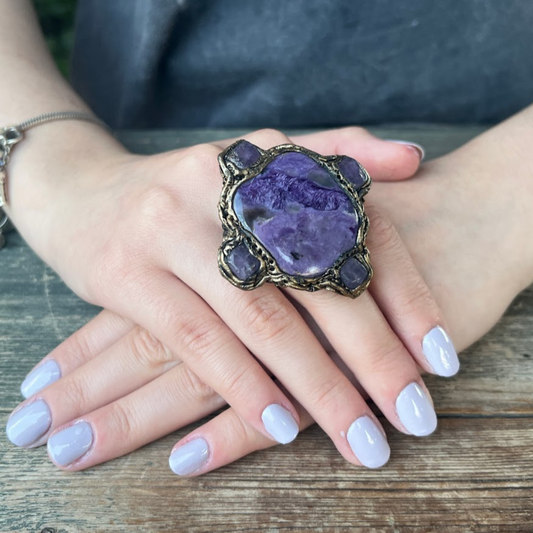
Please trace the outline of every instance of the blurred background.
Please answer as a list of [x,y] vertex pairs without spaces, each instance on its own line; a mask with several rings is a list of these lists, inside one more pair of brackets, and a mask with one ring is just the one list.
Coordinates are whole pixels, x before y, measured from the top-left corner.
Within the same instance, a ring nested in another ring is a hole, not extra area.
[[76,4],[76,0],[33,0],[36,9],[44,32],[50,49],[62,73],[68,77],[70,56],[73,41],[74,23]]

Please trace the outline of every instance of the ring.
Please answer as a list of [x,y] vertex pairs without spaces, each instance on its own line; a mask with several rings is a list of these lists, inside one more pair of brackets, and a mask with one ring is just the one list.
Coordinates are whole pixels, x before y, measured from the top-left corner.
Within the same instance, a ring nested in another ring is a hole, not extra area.
[[223,239],[218,256],[219,269],[225,278],[241,290],[253,290],[268,281],[278,286],[310,291],[326,289],[354,298],[366,290],[373,274],[365,241],[369,225],[363,206],[364,198],[371,185],[371,178],[361,164],[348,156],[324,156],[297,145],[285,144],[264,150],[241,138],[224,150],[218,158],[223,184],[218,210],[223,230]]

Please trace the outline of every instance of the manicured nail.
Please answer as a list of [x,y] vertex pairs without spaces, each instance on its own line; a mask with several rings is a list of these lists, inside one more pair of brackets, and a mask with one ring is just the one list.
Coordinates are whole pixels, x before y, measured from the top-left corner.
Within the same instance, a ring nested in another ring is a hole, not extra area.
[[428,332],[423,339],[422,348],[425,356],[435,373],[440,376],[446,377],[450,377],[456,374],[459,370],[460,365],[456,350],[450,338],[439,325]]
[[61,372],[57,363],[53,360],[48,360],[29,373],[21,385],[21,392],[24,397],[28,398],[52,383],[61,378]]
[[262,412],[262,419],[265,429],[276,441],[282,444],[286,444],[292,442],[298,434],[299,430],[298,424],[289,411],[280,405],[278,404],[271,404]]
[[421,162],[425,157],[425,152],[424,148],[420,145],[416,143],[408,141],[392,139],[387,139],[388,142],[392,142],[403,145],[408,146],[414,149],[417,153],[420,158]]
[[6,432],[9,439],[13,444],[23,447],[30,445],[36,441],[46,433],[51,425],[52,419],[51,413],[47,404],[42,400],[37,400],[22,408],[13,414],[9,419],[6,428]]
[[178,475],[185,475],[190,474],[198,470],[206,463],[209,456],[209,448],[207,442],[202,438],[196,438],[181,446],[172,452],[169,458],[169,465],[172,471]]
[[385,437],[373,420],[368,416],[364,416],[355,420],[350,427],[347,433],[347,440],[354,454],[363,465],[369,468],[378,468],[386,464],[390,456],[390,447]]
[[50,455],[54,462],[61,466],[67,466],[85,455],[92,445],[93,441],[93,432],[90,424],[84,421],[80,421],[54,434],[49,438],[47,447]]
[[431,402],[422,389],[417,383],[411,383],[400,393],[396,401],[396,409],[401,422],[408,432],[416,436],[425,436],[430,434],[437,428],[437,418]]

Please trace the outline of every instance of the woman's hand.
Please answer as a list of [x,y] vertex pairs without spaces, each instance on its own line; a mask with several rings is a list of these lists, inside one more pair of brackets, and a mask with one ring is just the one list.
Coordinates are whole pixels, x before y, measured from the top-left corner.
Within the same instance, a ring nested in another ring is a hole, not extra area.
[[[459,367],[453,346],[441,328],[443,318],[392,227],[374,207],[370,215],[373,226],[369,238],[375,272],[374,288],[354,301],[328,292],[313,294],[288,290],[291,300],[271,284],[250,292],[239,291],[219,275],[216,257],[222,234],[216,210],[221,184],[216,156],[226,144],[200,146],[151,157],[127,156],[121,152],[89,174],[62,181],[53,211],[62,215],[43,223],[50,238],[45,249],[32,231],[25,235],[78,294],[135,322],[145,329],[126,333],[122,339],[82,366],[65,356],[58,365],[64,377],[18,409],[8,422],[8,434],[16,444],[30,446],[43,443],[57,427],[74,424],[73,429],[55,435],[50,445],[62,439],[59,449],[79,430],[94,452],[65,461],[56,454],[56,463],[66,468],[82,469],[125,452],[123,446],[137,446],[144,431],[157,418],[168,432],[183,423],[174,419],[176,393],[193,374],[232,406],[236,414],[264,437],[284,444],[295,438],[301,422],[297,407],[280,385],[271,379],[261,362],[312,415],[327,432],[347,461],[376,468],[388,460],[389,449],[381,427],[355,387],[336,367],[290,301],[304,307],[332,343],[334,348],[381,410],[399,430],[421,436],[433,432],[437,419],[415,362],[429,371],[451,376]],[[417,167],[420,159],[413,148],[375,139],[363,130],[349,129],[298,138],[294,142],[325,152],[357,156],[377,179],[408,177]],[[264,148],[291,141],[279,132],[265,130],[246,136],[252,142]],[[132,430],[137,415],[137,438]]]
[[[527,237],[529,219],[520,200],[524,190],[515,182],[503,197],[500,174],[487,161],[487,168],[479,168],[478,140],[455,153],[423,165],[417,178],[400,183],[375,183],[368,199],[392,219],[444,312],[457,345],[461,350],[475,341],[496,322],[514,296],[533,281],[533,249]],[[90,418],[101,428],[89,454],[68,469],[75,470],[127,453],[153,440],[199,419],[223,406],[226,402],[183,364],[175,367],[172,389],[161,389],[158,379],[143,387],[144,392],[126,396],[126,408],[99,409]],[[157,361],[165,348],[142,328],[108,311],[103,312],[52,352],[38,368],[44,369],[40,376],[55,380],[58,360],[64,377],[85,368],[94,381],[99,380],[98,361],[104,362],[106,354],[136,360],[141,347],[144,361]],[[171,465],[178,473],[202,474],[231,462],[253,451],[274,445],[273,441],[250,425],[230,407],[176,444],[170,459]],[[61,459],[80,453],[80,447],[66,446],[59,427],[50,439],[51,452]],[[310,415],[295,402],[302,429],[313,422]],[[491,223],[495,208],[508,223],[500,228]],[[337,357],[336,361],[353,383],[355,378]],[[83,426],[81,422],[78,444],[83,445]],[[314,324],[316,334],[327,343]],[[147,401],[134,401],[143,395]],[[122,344],[125,354],[117,353]],[[80,383],[83,391],[87,385]],[[75,394],[71,401],[78,401]]]

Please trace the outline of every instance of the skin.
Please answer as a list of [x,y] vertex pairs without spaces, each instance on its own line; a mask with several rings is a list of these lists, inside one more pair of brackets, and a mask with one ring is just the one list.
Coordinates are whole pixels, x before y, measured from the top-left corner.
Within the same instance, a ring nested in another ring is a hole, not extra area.
[[[344,435],[354,420],[366,415],[378,423],[361,394],[335,365],[289,299],[270,283],[250,293],[233,287],[220,276],[215,258],[222,236],[216,208],[221,188],[216,156],[230,141],[215,145],[203,145],[149,157],[120,154],[112,164],[103,183],[94,172],[62,182],[69,191],[56,197],[54,213],[69,213],[76,190],[82,188],[72,217],[54,217],[55,227],[45,234],[62,235],[63,242],[85,243],[67,248],[58,242],[53,258],[55,268],[78,294],[141,325],[149,334],[129,333],[121,343],[37,395],[49,404],[53,420],[51,431],[82,416],[96,428],[97,438],[107,430],[92,419],[98,409],[107,407],[102,416],[107,429],[117,425],[114,419],[122,415],[131,394],[139,393],[130,411],[141,412],[140,403],[158,405],[155,390],[168,390],[184,369],[175,367],[180,362],[235,409],[239,416],[267,438],[271,438],[260,417],[267,405],[278,404],[288,409],[299,424],[299,415],[293,403],[265,370],[272,372],[289,393],[317,419],[348,461],[358,463]],[[394,405],[400,392],[414,381],[424,388],[415,360],[431,372],[421,350],[421,337],[444,320],[393,228],[373,212],[374,225],[368,244],[373,251],[376,273],[374,289],[356,300],[325,292],[313,295],[299,291],[284,291],[311,315],[335,346],[337,352],[397,429],[406,432]],[[378,140],[359,128],[327,133],[337,141],[336,152],[360,151],[362,160],[380,177],[405,177],[420,159],[411,148]],[[281,132],[265,130],[248,135],[249,140],[265,148],[290,141]],[[19,185],[14,179],[13,214],[28,213],[28,209],[16,209]],[[145,358],[146,347],[156,342],[156,361]],[[385,300],[379,289],[382,283],[395,287]],[[380,163],[388,157],[398,165],[393,172]],[[404,301],[418,300],[411,313],[406,314]],[[297,139],[304,144],[317,138],[313,135]],[[49,260],[48,249],[41,248],[44,258]],[[25,188],[22,202],[30,195]],[[373,297],[384,300],[380,307]],[[358,327],[345,328],[348,321]],[[99,234],[98,242],[89,237]],[[201,247],[197,235],[203,235]]]
[[[478,338],[496,321],[516,293],[529,284],[533,254],[523,227],[532,221],[524,192],[531,193],[531,169],[513,154],[527,154],[527,126],[528,110],[453,154],[424,166],[416,179],[399,183],[377,183],[368,198],[373,230],[368,240],[377,274],[371,291],[353,302],[331,294],[283,293],[270,285],[246,294],[224,282],[216,270],[216,249],[221,238],[215,207],[221,185],[215,158],[224,145],[206,145],[146,158],[129,154],[106,133],[93,125],[77,123],[48,124],[32,131],[14,153],[9,167],[11,204],[8,213],[30,244],[82,298],[110,309],[69,344],[90,345],[89,338],[101,339],[69,358],[68,344],[49,356],[60,360],[64,378],[37,395],[52,407],[53,431],[82,417],[95,427],[96,443],[85,459],[66,468],[77,470],[116,457],[229,403],[232,407],[184,439],[183,443],[201,434],[210,444],[210,459],[200,474],[274,442],[261,423],[262,408],[274,402],[288,408],[302,429],[314,418],[326,431],[348,462],[359,464],[342,433],[361,415],[373,416],[356,387],[354,376],[398,430],[405,431],[393,406],[398,393],[412,381],[423,385],[416,363],[431,372],[421,352],[421,337],[434,326],[445,323],[460,348]],[[15,104],[4,112],[5,123],[59,108],[84,109],[84,104],[57,75],[42,43],[27,3],[10,1],[0,28],[0,48],[12,78],[1,87]],[[411,148],[376,140],[360,129],[351,128],[291,140],[324,154],[349,154],[361,160],[376,179],[397,180],[411,176],[420,162]],[[344,363],[347,377],[340,372],[294,305],[315,322]],[[264,148],[289,141],[282,133],[268,130],[251,134],[248,139]],[[494,225],[494,212],[508,213],[506,227]],[[505,175],[508,195],[502,195],[500,168],[512,169]],[[96,375],[110,377],[93,388]],[[111,379],[128,370],[127,380]],[[470,228],[477,236],[471,239],[464,228]],[[402,245],[403,239],[417,268]],[[264,367],[280,381],[271,380]]]

